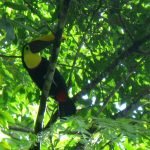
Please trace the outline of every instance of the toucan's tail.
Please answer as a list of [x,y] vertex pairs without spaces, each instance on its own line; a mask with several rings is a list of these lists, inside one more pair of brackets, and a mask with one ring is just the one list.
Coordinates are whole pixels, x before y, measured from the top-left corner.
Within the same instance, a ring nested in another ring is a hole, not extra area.
[[59,102],[59,113],[60,117],[65,117],[70,116],[76,113],[76,108],[74,103],[71,99],[67,99],[67,101],[63,102]]

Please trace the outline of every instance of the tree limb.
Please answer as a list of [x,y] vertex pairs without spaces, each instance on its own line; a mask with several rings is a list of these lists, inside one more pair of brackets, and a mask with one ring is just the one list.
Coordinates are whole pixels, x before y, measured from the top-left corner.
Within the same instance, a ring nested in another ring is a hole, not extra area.
[[[5,58],[12,58],[17,59],[17,58],[21,59],[21,56],[16,56],[18,55],[14,56],[16,55],[6,55],[0,54],[0,57]],[[57,65],[71,68],[73,67],[70,65],[65,64],[61,63],[57,63]],[[74,68],[80,69],[84,69],[80,66],[75,66]]]
[[19,56],[7,55],[0,54],[0,57],[5,58],[21,58],[21,56]]
[[133,100],[132,99],[133,102],[129,105],[126,107],[127,108],[117,113],[113,116],[111,117],[114,119],[118,118],[127,117],[129,116],[130,112],[139,106],[141,105],[139,104],[141,99],[141,98],[146,97],[144,96],[150,93],[150,90],[148,86],[146,90],[145,88],[140,90],[142,91],[136,95],[136,99],[135,96]]
[[[56,64],[58,56],[61,43],[61,40],[64,27],[66,23],[68,9],[69,9],[70,0],[60,0],[59,7],[60,8],[59,12],[59,16],[57,28],[56,30],[54,43],[53,47],[52,54],[49,60],[49,64],[47,72],[43,89],[42,94],[40,101],[40,104],[38,113],[35,125],[35,132],[36,134],[40,133],[43,129],[43,125],[44,115],[46,108],[46,101],[49,95],[49,93],[53,79],[54,74],[56,66]],[[40,150],[40,142],[35,143],[37,144],[31,149],[36,149]]]
[[[51,32],[52,33],[53,33],[52,29],[48,26],[48,20],[40,13],[39,9],[34,8],[32,4],[26,0],[24,0],[24,2],[30,10],[31,12],[35,14],[41,19]],[[36,5],[36,7],[37,7],[37,6]]]
[[120,22],[121,23],[123,28],[132,42],[134,42],[134,39],[131,33],[125,23],[122,17],[120,12],[117,13],[119,18]]
[[34,133],[34,131],[32,129],[19,127],[13,126],[9,126],[9,129],[12,130],[22,132],[30,133]]
[[86,26],[84,31],[82,31],[86,33],[86,34],[82,35],[79,45],[78,42],[76,42],[75,38],[74,41],[78,46],[78,48],[74,57],[73,63],[72,64],[72,68],[69,75],[68,86],[69,88],[71,84],[71,82],[72,74],[74,70],[78,57],[83,44],[84,44],[85,38],[87,34],[88,30],[91,24],[91,23],[99,10],[101,7],[101,3],[100,3],[97,8],[93,11],[90,19],[88,22],[87,26]]
[[108,67],[94,79],[91,82],[91,83],[84,86],[81,91],[80,91],[72,98],[76,100],[75,101],[87,93],[94,88],[95,88],[95,87],[98,83],[102,81],[103,78],[108,76],[108,75],[112,73],[116,66],[119,64],[120,60],[122,60],[133,54],[134,52],[138,52],[139,49],[142,44],[143,44],[150,39],[150,34],[149,34],[144,37],[140,39],[135,41],[128,49],[120,54]]
[[132,66],[133,69],[130,71],[124,80],[117,83],[115,87],[110,93],[104,100],[103,106],[100,108],[99,115],[102,111],[103,113],[103,111],[107,105],[108,103],[114,95],[121,87],[121,85],[128,81],[128,80],[134,72],[143,61],[144,59],[144,57],[143,57],[138,64]]

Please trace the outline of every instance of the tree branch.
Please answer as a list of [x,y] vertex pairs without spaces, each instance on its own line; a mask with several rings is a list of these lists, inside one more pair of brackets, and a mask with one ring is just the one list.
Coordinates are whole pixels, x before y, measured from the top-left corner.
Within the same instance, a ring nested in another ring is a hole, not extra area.
[[148,86],[146,90],[145,88],[140,90],[142,91],[136,95],[138,96],[135,96],[132,103],[126,107],[127,108],[117,113],[113,116],[111,117],[114,119],[118,118],[127,117],[129,116],[130,112],[139,106],[141,105],[139,104],[141,99],[141,98],[146,97],[144,96],[150,93],[150,90]]
[[30,133],[34,133],[35,132],[31,129],[19,127],[13,126],[9,126],[9,129],[12,130],[22,132]]
[[117,13],[119,18],[120,22],[121,23],[123,28],[132,42],[134,42],[134,39],[128,28],[125,23],[124,20],[123,20],[120,12]]
[[[24,0],[24,2],[30,10],[30,11],[38,16],[44,23],[52,33],[53,33],[52,29],[48,26],[48,20],[41,14],[39,10],[41,9],[35,9],[31,3],[26,0]],[[37,6],[36,5],[36,7],[37,7]]]
[[[5,55],[1,54],[0,54],[0,57],[5,58],[12,58],[16,59],[17,58],[21,59],[21,56]],[[57,63],[57,65],[71,68],[73,67],[70,65],[65,64],[61,63]],[[80,69],[84,69],[80,66],[75,66],[74,68]]]
[[[72,0],[60,0],[59,3],[59,7],[58,5],[59,11],[59,16],[57,28],[56,30],[54,43],[53,47],[52,54],[49,60],[49,64],[47,72],[43,89],[42,94],[40,101],[40,104],[38,113],[35,126],[35,132],[36,134],[40,133],[43,129],[43,125],[44,115],[46,108],[46,101],[49,95],[49,93],[53,79],[54,74],[56,66],[56,64],[58,56],[61,43],[61,40],[64,27],[66,23],[67,15],[69,7],[70,1]],[[40,150],[40,142],[39,142],[31,149],[36,149]]]
[[72,64],[72,68],[69,75],[68,86],[69,88],[71,84],[71,82],[72,74],[74,70],[78,57],[83,44],[84,44],[85,38],[87,34],[89,28],[91,24],[91,23],[96,15],[98,11],[101,7],[101,2],[100,5],[95,9],[94,10],[92,13],[91,17],[86,27],[85,26],[85,30],[83,32],[87,33],[83,35],[82,35],[79,45],[78,42],[76,42],[75,38],[74,40],[76,44],[77,44],[78,48],[75,55],[74,60]]
[[82,90],[77,93],[73,98],[74,100],[75,98],[75,101],[87,93],[92,89],[95,88],[95,87],[98,83],[102,81],[103,78],[108,76],[108,75],[112,73],[116,66],[119,64],[120,60],[122,60],[133,54],[134,52],[138,52],[139,49],[142,44],[143,44],[150,39],[150,35],[146,35],[146,36],[140,39],[135,41],[128,49],[120,54],[108,67],[94,79],[92,80],[90,84],[84,85],[86,86],[82,88]]
[[44,130],[46,130],[48,128],[57,121],[58,115],[58,109],[57,111],[53,113],[49,121],[45,127],[44,126]]
[[100,108],[99,115],[102,111],[103,113],[103,111],[107,105],[108,103],[114,95],[121,87],[121,85],[128,81],[128,80],[134,72],[143,61],[144,59],[144,57],[143,57],[138,64],[132,66],[133,69],[130,71],[124,80],[117,83],[115,87],[105,99],[104,102],[103,106]]
[[5,58],[21,58],[21,56],[17,56],[7,55],[0,54],[0,57]]

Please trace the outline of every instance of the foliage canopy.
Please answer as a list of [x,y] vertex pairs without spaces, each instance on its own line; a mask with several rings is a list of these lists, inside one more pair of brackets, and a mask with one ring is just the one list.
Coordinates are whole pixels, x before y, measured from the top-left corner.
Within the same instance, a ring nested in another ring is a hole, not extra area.
[[[61,45],[57,67],[63,75],[69,88],[70,97],[76,100],[76,104],[78,111],[76,115],[63,120],[58,119],[54,122],[39,135],[39,138],[42,142],[42,149],[84,149],[89,150],[93,149],[97,150],[102,149],[106,150],[111,149],[128,149],[143,150],[150,149],[150,83],[150,53],[149,49],[150,45],[150,10],[150,5],[148,0],[89,0],[72,0],[69,9],[66,25],[64,29],[64,35],[66,35],[66,39]],[[34,132],[34,125],[36,118],[40,96],[40,92],[31,80],[29,76],[23,67],[20,57],[22,48],[25,42],[50,32],[55,32],[57,24],[59,11],[58,6],[61,1],[35,0],[37,1],[25,0],[9,0],[0,2],[0,99],[0,149],[28,149],[38,139]],[[45,126],[54,114],[57,104],[51,98],[47,103],[47,109],[44,120]],[[41,54],[45,57],[49,58],[49,48]]]

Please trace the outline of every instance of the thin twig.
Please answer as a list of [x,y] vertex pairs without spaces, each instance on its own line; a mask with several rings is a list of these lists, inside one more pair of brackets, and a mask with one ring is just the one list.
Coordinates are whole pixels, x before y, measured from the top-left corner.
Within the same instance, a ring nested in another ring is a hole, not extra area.
[[0,57],[5,58],[21,58],[21,56],[19,56],[7,55],[0,54]]
[[46,18],[39,12],[41,11],[37,11],[40,9],[37,9],[33,8],[33,7],[28,1],[24,0],[24,2],[28,7],[32,13],[36,14],[43,22],[44,20],[44,23],[52,33],[54,33],[52,29],[48,26],[48,22]]
[[132,35],[124,22],[124,21],[121,16],[120,12],[118,12],[118,16],[123,28],[132,42],[134,42],[134,39]]
[[[18,56],[8,55],[0,54],[0,57],[5,58],[15,58],[13,59],[17,58],[21,59],[22,56]],[[65,67],[72,68],[72,66],[67,64],[57,63],[58,66],[64,66]],[[79,66],[75,66],[75,68],[79,69],[83,69],[83,68]]]
[[103,113],[103,111],[108,103],[118,90],[121,88],[122,84],[124,84],[126,81],[127,83],[127,81],[131,76],[134,72],[135,70],[136,72],[137,67],[143,62],[144,58],[145,57],[143,57],[138,64],[136,64],[133,68],[132,66],[133,70],[131,71],[130,71],[126,78],[125,77],[124,81],[120,81],[122,82],[117,83],[116,87],[111,91],[113,92],[109,92],[111,93],[105,98],[103,106],[100,108],[99,115],[102,111]]
[[96,14],[99,10],[101,7],[101,2],[100,5],[95,9],[94,10],[92,13],[91,18],[88,23],[87,26],[84,31],[86,34],[84,34],[81,38],[79,45],[74,38],[74,40],[78,46],[78,48],[76,52],[76,54],[74,58],[74,60],[72,64],[72,68],[69,75],[68,86],[68,88],[71,84],[72,73],[73,73],[77,60],[81,49],[83,44],[84,44],[85,38],[87,33],[92,21],[94,18]]
[[125,108],[127,109],[125,109],[119,112],[112,116],[113,119],[125,117],[128,117],[131,111],[138,107],[139,105],[140,107],[140,100],[147,95],[150,94],[150,90],[148,86],[146,90],[146,88],[139,90],[142,92],[135,94],[137,95],[133,97],[131,101],[133,102]]
[[9,126],[9,129],[12,130],[22,132],[30,133],[34,133],[35,132],[31,129],[19,127],[11,126]]

